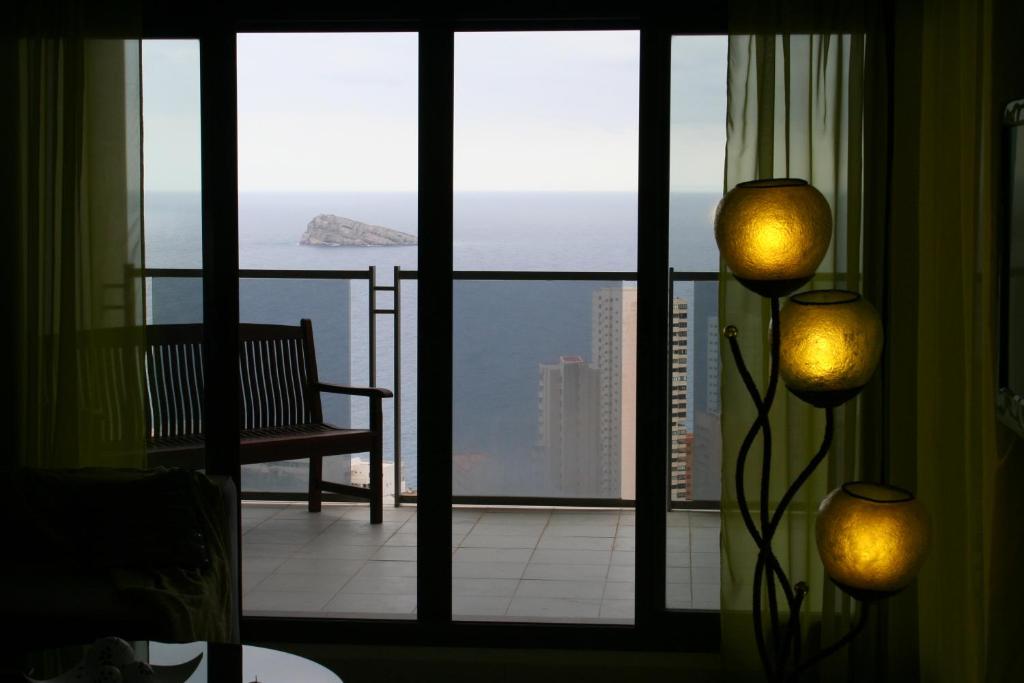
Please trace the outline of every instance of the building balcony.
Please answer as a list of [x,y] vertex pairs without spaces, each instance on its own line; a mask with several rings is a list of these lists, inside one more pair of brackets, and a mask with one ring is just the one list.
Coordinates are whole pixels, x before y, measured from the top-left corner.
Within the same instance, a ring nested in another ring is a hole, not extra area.
[[[635,516],[633,509],[486,507],[454,507],[451,546],[439,552],[451,552],[453,577],[453,616],[465,620],[595,623],[633,623]],[[366,503],[325,503],[321,513],[310,514],[303,503],[245,502],[242,507],[243,543],[243,610],[247,615],[401,618],[413,618],[416,611],[417,516],[415,506],[386,507],[383,524],[370,526]],[[677,609],[719,609],[719,543],[720,519],[718,511],[676,510],[667,513],[666,607]]]

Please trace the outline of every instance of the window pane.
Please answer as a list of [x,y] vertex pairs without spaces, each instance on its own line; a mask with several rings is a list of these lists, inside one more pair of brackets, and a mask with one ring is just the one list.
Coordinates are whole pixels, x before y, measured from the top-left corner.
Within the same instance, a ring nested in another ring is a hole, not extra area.
[[[244,536],[247,590],[242,600],[247,613],[414,618],[416,562],[415,507],[395,507],[395,495],[416,486],[415,394],[416,288],[405,279],[398,298],[391,289],[370,289],[370,266],[376,287],[394,287],[397,268],[416,269],[417,204],[418,40],[413,33],[299,34],[239,34],[238,39],[239,212],[239,264],[242,269],[360,271],[350,279],[287,277],[244,278],[239,289],[241,322],[297,325],[301,317],[312,321],[320,381],[345,385],[388,387],[396,396],[384,401],[384,523],[371,526],[367,502],[343,502],[329,492],[320,513],[306,512],[309,459],[246,466],[243,478],[243,498],[290,498],[290,503],[250,502],[246,507],[250,524]],[[337,427],[369,427],[369,400],[324,394],[324,421]],[[369,479],[369,455],[361,453],[324,458],[324,481],[365,486]],[[396,414],[401,418],[401,475],[396,477]],[[403,350],[400,388],[394,366],[396,343]],[[396,341],[394,309],[402,318],[402,337]],[[371,359],[376,361],[375,376],[371,376]]]
[[200,268],[202,263],[201,180],[201,136],[199,86],[199,43],[195,40],[144,40],[142,50],[144,145],[144,184],[145,250],[146,266],[150,268]]
[[634,499],[636,291],[634,283],[602,282],[481,282],[459,281],[455,288],[453,491],[456,496],[518,496],[628,500]]
[[639,56],[639,38],[636,32],[457,33],[455,42],[454,205],[455,269],[463,270],[633,271],[636,267],[636,213]]
[[[721,437],[720,432],[718,286],[716,281],[694,281],[675,278],[673,284],[671,323],[671,389],[668,409],[670,431],[666,574],[666,607],[680,609],[717,609],[719,605],[719,552],[721,477]],[[725,149],[727,39],[723,36],[676,36],[672,42],[670,197],[670,264],[676,272],[717,272],[719,260],[713,232],[714,212],[721,197]]]
[[674,36],[672,43],[670,163],[670,266],[679,271],[718,271],[719,258],[713,231],[714,214],[723,192],[726,132],[726,87],[727,39],[723,36]]

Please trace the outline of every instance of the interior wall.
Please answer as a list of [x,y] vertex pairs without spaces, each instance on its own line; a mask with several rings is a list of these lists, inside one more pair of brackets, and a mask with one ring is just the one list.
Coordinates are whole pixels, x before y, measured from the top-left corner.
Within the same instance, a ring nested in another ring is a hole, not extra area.
[[[987,637],[988,644],[987,661],[988,680],[994,683],[1017,681],[1024,666],[1024,650],[1020,646],[1020,616],[1024,611],[1024,586],[1019,579],[1024,573],[1024,536],[1020,532],[1020,521],[1024,519],[1024,496],[1019,495],[1024,486],[1024,440],[1000,423],[997,428],[998,454],[992,484],[992,511],[988,526],[991,530],[988,572],[990,582]],[[1001,116],[1005,103],[1024,97],[1024,41],[1020,41],[1020,28],[1024,23],[1024,5],[1018,0],[995,0],[993,10],[993,108],[995,115]],[[997,203],[1005,199],[998,195]]]

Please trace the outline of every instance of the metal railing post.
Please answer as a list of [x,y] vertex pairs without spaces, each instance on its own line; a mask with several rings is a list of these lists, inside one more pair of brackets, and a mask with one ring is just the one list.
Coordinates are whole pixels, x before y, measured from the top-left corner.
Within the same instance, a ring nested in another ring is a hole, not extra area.
[[376,290],[376,266],[370,266],[368,270],[368,333],[369,349],[368,353],[369,373],[369,377],[368,382],[370,387],[376,387]]
[[399,508],[401,504],[402,482],[401,453],[401,408],[402,402],[401,365],[401,305],[400,266],[395,265],[394,269],[393,290],[393,362],[394,366],[393,375],[393,396],[394,448],[394,506]]

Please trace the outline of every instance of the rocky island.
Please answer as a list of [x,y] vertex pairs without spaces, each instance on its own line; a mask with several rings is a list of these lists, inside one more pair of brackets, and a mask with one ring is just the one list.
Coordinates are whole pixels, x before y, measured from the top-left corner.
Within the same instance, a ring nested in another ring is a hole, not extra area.
[[300,241],[300,245],[327,246],[402,246],[417,244],[416,236],[382,226],[367,224],[344,217],[328,214],[319,214],[310,221]]

